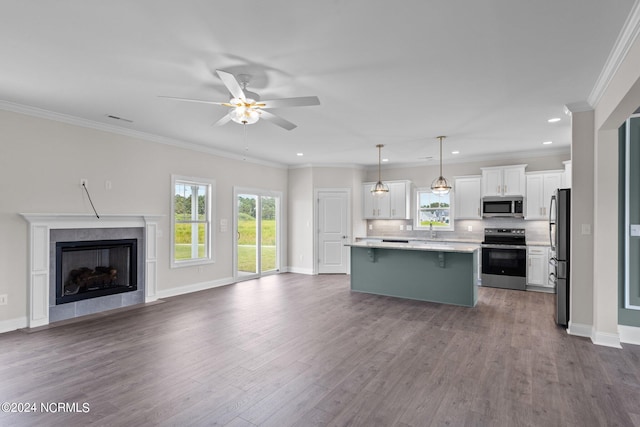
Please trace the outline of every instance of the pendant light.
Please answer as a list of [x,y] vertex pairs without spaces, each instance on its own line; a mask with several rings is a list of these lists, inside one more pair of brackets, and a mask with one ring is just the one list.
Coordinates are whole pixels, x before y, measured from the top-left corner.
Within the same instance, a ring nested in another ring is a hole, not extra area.
[[448,194],[452,187],[449,185],[448,181],[444,177],[442,173],[442,140],[447,136],[439,136],[437,137],[440,141],[440,172],[439,177],[432,182],[431,186],[431,190],[434,194],[443,195]]
[[389,190],[388,186],[381,181],[381,148],[385,145],[381,144],[376,145],[379,151],[378,172],[378,181],[371,189],[372,195],[376,196],[381,197],[387,194]]

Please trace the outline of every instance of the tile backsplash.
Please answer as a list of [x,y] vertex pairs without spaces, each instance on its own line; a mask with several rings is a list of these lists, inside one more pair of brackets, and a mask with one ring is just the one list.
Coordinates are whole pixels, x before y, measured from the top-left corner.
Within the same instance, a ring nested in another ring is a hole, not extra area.
[[[460,240],[481,242],[484,237],[484,228],[524,228],[528,243],[543,243],[548,242],[548,221],[526,221],[522,219],[510,218],[491,218],[480,220],[456,220],[454,224],[455,231],[442,231],[436,230],[436,239],[449,240]],[[423,238],[427,239],[431,236],[429,230],[415,230],[407,231],[405,226],[409,225],[414,227],[414,220],[367,220],[367,236],[375,237]],[[468,231],[470,226],[472,231]]]

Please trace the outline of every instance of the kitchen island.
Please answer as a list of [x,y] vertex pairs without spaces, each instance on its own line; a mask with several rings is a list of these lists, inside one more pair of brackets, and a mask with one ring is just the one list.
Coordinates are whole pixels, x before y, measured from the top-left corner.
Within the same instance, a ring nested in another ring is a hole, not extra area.
[[351,291],[411,299],[473,307],[477,304],[478,260],[480,246],[476,244],[445,242],[369,242],[350,243],[351,251]]

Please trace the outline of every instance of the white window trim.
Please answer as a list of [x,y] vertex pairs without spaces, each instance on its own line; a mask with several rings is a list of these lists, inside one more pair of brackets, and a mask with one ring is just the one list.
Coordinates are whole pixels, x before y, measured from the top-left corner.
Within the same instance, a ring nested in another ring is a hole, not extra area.
[[[415,208],[415,213],[414,230],[430,230],[429,226],[422,226],[420,219],[420,193],[424,192],[433,193],[429,187],[422,187],[420,188],[416,188],[415,195],[415,199],[416,203]],[[454,191],[455,190],[451,189],[449,195],[449,226],[445,227],[437,226],[439,227],[433,227],[434,231],[455,231],[454,218]]]
[[[216,180],[205,178],[185,176],[172,174],[171,177],[171,243],[170,250],[171,268],[178,268],[194,266],[215,263],[214,241],[216,186]],[[184,183],[188,183],[196,185],[205,185],[208,189],[206,201],[207,220],[208,224],[207,249],[208,257],[199,259],[182,260],[180,261],[175,260],[175,188],[177,182]]]

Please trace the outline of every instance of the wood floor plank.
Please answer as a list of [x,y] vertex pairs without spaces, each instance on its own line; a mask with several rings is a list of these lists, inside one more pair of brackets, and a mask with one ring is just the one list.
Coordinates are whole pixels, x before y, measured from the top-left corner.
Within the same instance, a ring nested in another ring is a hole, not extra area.
[[621,350],[595,346],[588,339],[571,336],[553,323],[553,295],[482,287],[475,309],[349,292],[349,276],[281,274],[167,299],[162,303],[60,324],[27,333],[20,331],[0,334],[0,397],[9,402],[89,402],[89,413],[25,414],[0,412],[0,426],[208,425],[245,427],[252,426],[452,426],[640,426],[640,346],[626,345]]

